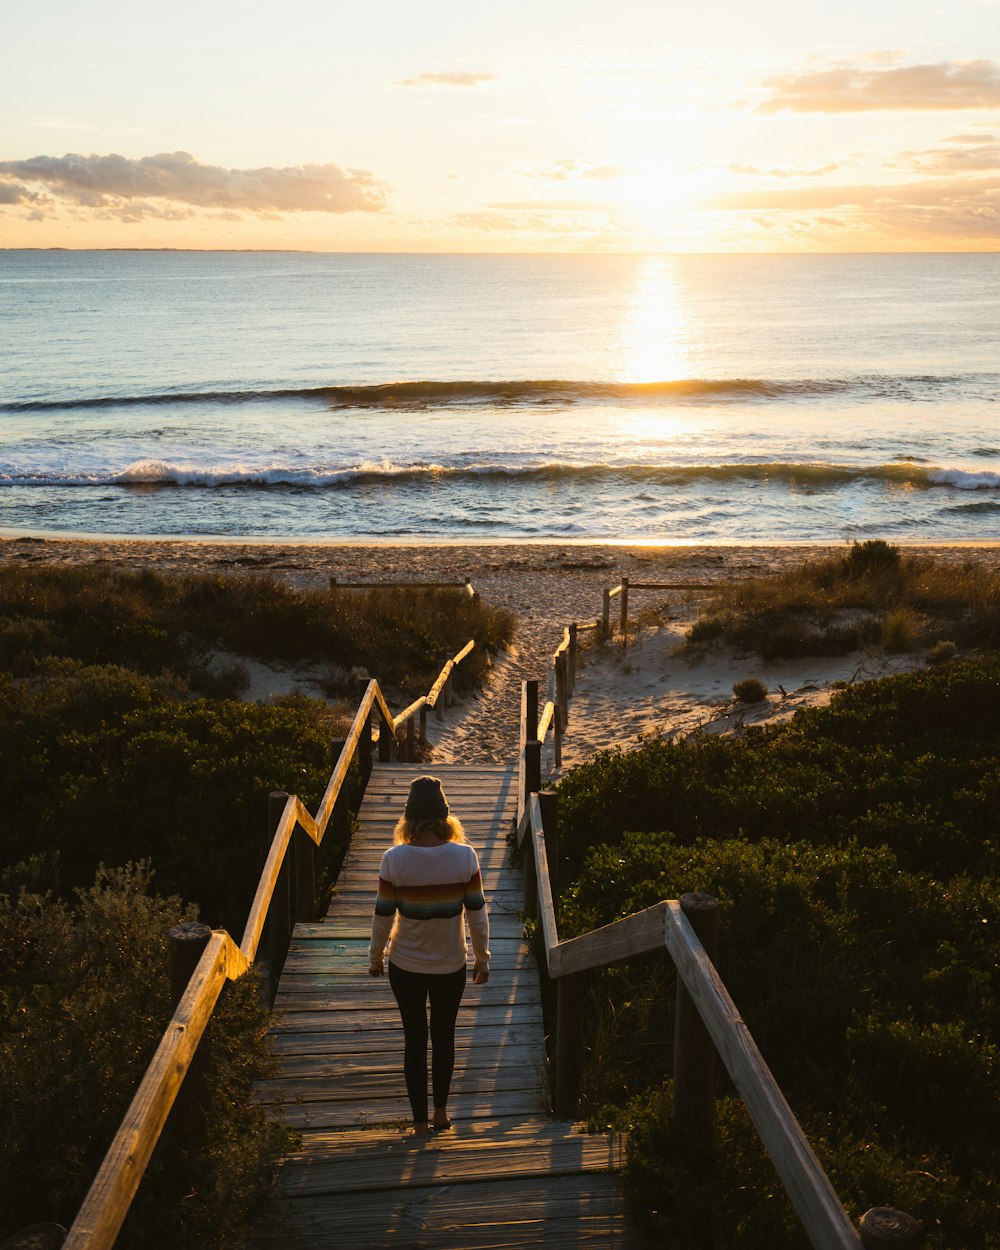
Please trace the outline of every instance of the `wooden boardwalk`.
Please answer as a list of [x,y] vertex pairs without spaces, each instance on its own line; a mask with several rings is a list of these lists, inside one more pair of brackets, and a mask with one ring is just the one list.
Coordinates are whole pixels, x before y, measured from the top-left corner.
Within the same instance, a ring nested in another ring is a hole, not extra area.
[[449,1107],[454,1129],[424,1140],[408,1137],[409,1110],[402,1075],[402,1029],[386,978],[369,978],[367,952],[378,865],[412,781],[427,765],[375,764],[354,838],[325,922],[297,926],[280,983],[273,1032],[282,1070],[259,1091],[276,1116],[302,1135],[302,1150],[284,1162],[266,1225],[259,1229],[254,1245],[290,1250],[395,1248],[399,1250],[546,1247],[638,1247],[645,1244],[626,1223],[620,1177],[622,1143],[616,1135],[582,1135],[577,1126],[549,1119],[540,987],[536,963],[521,935],[522,877],[509,863],[507,839],[515,809],[516,769],[473,765],[431,765],[479,855],[491,917],[491,978],[485,987],[468,985],[458,1019],[456,1067]]

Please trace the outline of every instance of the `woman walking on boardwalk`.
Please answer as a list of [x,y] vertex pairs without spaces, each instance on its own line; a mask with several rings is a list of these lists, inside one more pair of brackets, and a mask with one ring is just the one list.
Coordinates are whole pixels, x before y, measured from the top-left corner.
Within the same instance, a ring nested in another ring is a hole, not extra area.
[[[451,815],[439,778],[424,775],[412,781],[404,812],[396,827],[393,846],[382,857],[372,928],[369,971],[372,976],[384,975],[387,954],[389,981],[400,1011],[404,1032],[404,1073],[416,1137],[449,1128],[447,1104],[454,1064],[456,1019],[467,977],[466,917],[474,954],[474,984],[486,984],[489,973],[489,921],[476,851],[468,844],[460,822]],[[428,999],[432,1056],[433,1117],[429,1119],[427,1089]]]

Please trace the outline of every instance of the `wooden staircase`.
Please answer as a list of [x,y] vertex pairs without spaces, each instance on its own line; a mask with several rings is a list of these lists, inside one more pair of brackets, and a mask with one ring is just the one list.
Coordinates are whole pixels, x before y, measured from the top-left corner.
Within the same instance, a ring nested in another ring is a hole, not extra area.
[[[638,1247],[646,1244],[626,1219],[620,1178],[623,1144],[617,1135],[583,1135],[578,1125],[550,1120],[538,968],[522,936],[523,881],[510,864],[507,838],[516,806],[516,769],[490,766],[376,764],[370,778],[355,835],[325,922],[296,926],[276,999],[273,1033],[282,1071],[259,1090],[275,1115],[302,1136],[302,1149],[284,1161],[268,1217],[257,1231],[254,1245],[294,1250],[340,1246],[347,1250],[514,1247]],[[479,855],[490,910],[492,962],[487,986],[467,985],[456,1030],[457,1058],[449,1109],[454,1128],[427,1139],[412,1139],[402,1071],[402,1029],[388,982],[368,976],[367,952],[378,867],[413,778],[428,770],[440,777],[450,804]]]

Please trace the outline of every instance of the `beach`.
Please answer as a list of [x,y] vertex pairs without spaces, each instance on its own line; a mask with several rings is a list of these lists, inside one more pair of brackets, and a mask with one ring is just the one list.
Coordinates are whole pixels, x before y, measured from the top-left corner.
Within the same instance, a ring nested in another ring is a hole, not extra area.
[[[570,622],[585,625],[600,619],[603,591],[622,581],[711,584],[781,571],[806,559],[844,553],[844,543],[819,546],[630,546],[504,543],[420,545],[245,543],[137,539],[0,537],[0,561],[26,565],[153,567],[163,573],[270,574],[297,587],[320,587],[331,582],[463,582],[466,578],[489,603],[512,610],[519,622],[514,644],[496,660],[487,688],[450,708],[444,721],[429,720],[433,761],[511,762],[516,755],[521,680],[538,680],[544,693],[548,660]],[[800,708],[827,701],[832,682],[864,679],[923,662],[913,657],[882,660],[856,654],[766,666],[750,658],[719,652],[695,661],[677,653],[704,590],[632,592],[628,617],[632,624],[665,604],[657,619],[640,628],[626,649],[619,642],[596,646],[593,632],[581,631],[582,650],[563,754],[564,767],[582,762],[598,750],[614,746],[629,748],[656,734],[676,735],[699,729],[721,733],[746,723],[785,718]],[[258,666],[258,678],[248,698],[275,698],[296,689],[313,695],[302,672]],[[946,563],[973,560],[1000,571],[1000,546],[922,545],[903,549],[925,551]],[[761,678],[769,688],[768,701],[754,705],[735,705],[732,682],[750,674]],[[612,602],[612,623],[619,613],[618,599]]]

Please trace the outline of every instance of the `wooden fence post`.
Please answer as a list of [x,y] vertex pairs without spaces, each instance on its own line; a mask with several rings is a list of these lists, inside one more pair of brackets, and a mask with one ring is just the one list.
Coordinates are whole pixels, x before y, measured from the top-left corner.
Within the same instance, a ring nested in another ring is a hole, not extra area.
[[561,714],[563,729],[568,723],[568,705],[569,701],[568,686],[568,657],[566,652],[561,652],[556,659],[556,669],[555,678],[556,696],[554,701],[558,710]]
[[610,588],[605,588],[603,592],[602,615],[600,637],[602,641],[606,640],[610,635]]
[[316,894],[316,842],[300,827],[296,826],[292,838],[295,872],[295,920],[310,923],[317,921]]
[[[704,1147],[711,1147],[714,1135],[715,1053],[713,1044],[688,991],[678,975],[677,984],[674,1071],[674,1120],[689,1136],[692,1141]],[[717,901],[709,895],[689,892],[680,898],[682,912],[691,924],[713,964],[718,954],[719,917]]]
[[406,755],[407,761],[412,762],[416,760],[416,723],[414,717],[411,715],[407,721],[406,744]]
[[427,707],[424,703],[419,710],[419,739],[422,746],[426,746],[427,740]]
[[[207,1120],[211,1097],[211,1087],[207,1077],[208,1048],[204,1038],[192,1060],[173,1108],[171,1122],[172,1140],[183,1143],[182,1149],[188,1149],[203,1140],[207,1130]],[[198,922],[187,921],[171,927],[168,933],[168,972],[172,1010],[176,1009],[200,960],[212,935],[211,927]]]
[[380,762],[389,762],[392,757],[392,749],[394,741],[393,735],[384,714],[379,710],[379,729],[378,752]]
[[578,627],[576,622],[569,624],[570,643],[569,650],[569,695],[572,696],[575,692],[575,686],[577,670],[578,646]]
[[628,599],[629,595],[629,580],[626,576],[621,578],[621,599],[620,628],[623,639],[623,643],[627,641]]
[[864,1250],[913,1250],[922,1243],[924,1235],[923,1225],[908,1215],[890,1208],[871,1208],[862,1216],[858,1226]]
[[557,1001],[555,1067],[555,1115],[561,1119],[576,1119],[583,1058],[583,1026],[584,973],[576,973],[558,978],[557,984]]
[[[267,916],[268,942],[268,1004],[273,1006],[281,973],[287,953],[291,932],[291,912],[288,856],[286,852],[276,881]],[[288,797],[285,792],[276,791],[269,794],[269,827],[272,837],[276,830]]]

